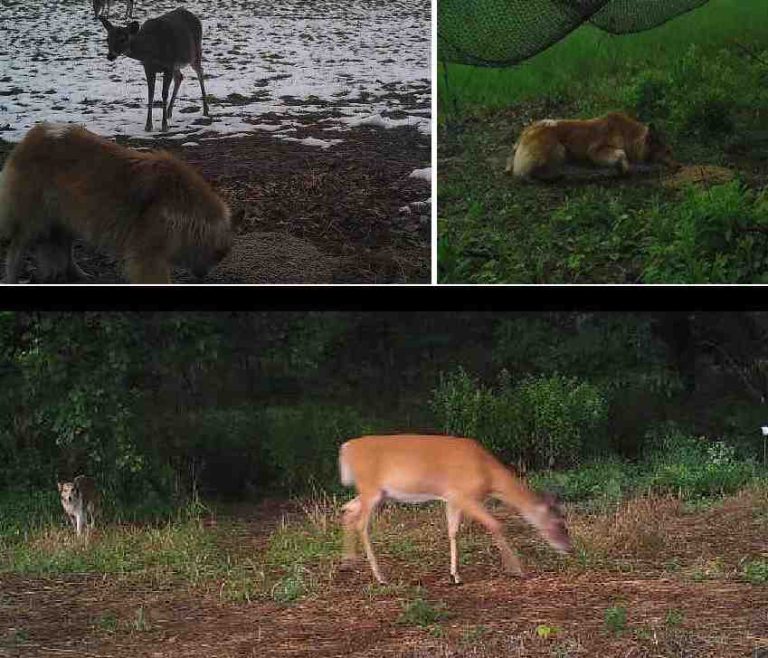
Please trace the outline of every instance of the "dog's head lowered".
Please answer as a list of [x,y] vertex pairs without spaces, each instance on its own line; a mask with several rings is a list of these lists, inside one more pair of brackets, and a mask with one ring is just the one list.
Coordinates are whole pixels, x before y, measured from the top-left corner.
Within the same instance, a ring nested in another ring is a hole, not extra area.
[[645,139],[646,148],[645,153],[645,161],[653,163],[661,163],[673,169],[678,169],[681,165],[674,159],[671,149],[666,141],[653,124],[649,124]]

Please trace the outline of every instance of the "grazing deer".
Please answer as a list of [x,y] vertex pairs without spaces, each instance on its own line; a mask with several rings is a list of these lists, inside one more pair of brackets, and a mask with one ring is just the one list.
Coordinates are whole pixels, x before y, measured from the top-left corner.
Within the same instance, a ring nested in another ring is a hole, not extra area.
[[471,439],[443,436],[396,435],[392,436],[366,436],[348,441],[341,446],[339,456],[340,475],[343,485],[356,487],[358,495],[344,506],[344,557],[351,560],[355,555],[355,529],[360,535],[372,571],[379,584],[384,582],[371,546],[368,531],[370,518],[377,505],[386,498],[409,503],[421,503],[432,500],[445,501],[450,547],[450,572],[455,584],[461,583],[457,566],[458,559],[456,537],[463,514],[481,523],[491,534],[500,552],[505,569],[518,575],[522,574],[520,562],[503,536],[502,524],[487,511],[482,502],[489,496],[499,499],[508,506],[515,509],[559,552],[569,553],[572,549],[567,527],[554,497],[547,495],[540,497],[532,491],[477,442]]
[[[202,54],[201,46],[202,28],[200,21],[195,15],[181,7],[156,18],[148,20],[142,25],[135,21],[123,27],[115,27],[104,17],[99,18],[107,31],[108,47],[107,58],[112,61],[122,54],[141,62],[144,66],[148,89],[148,107],[145,131],[153,130],[152,112],[156,76],[158,72],[163,72],[162,102],[163,110],[162,131],[168,131],[168,120],[172,117],[173,107],[183,76],[180,69],[188,64],[194,69],[198,77],[202,93],[203,115],[209,116],[204,83],[204,76],[201,62]],[[167,99],[171,78],[175,82],[169,105]]]
[[82,475],[75,477],[73,482],[57,482],[62,505],[72,524],[78,536],[82,535],[84,528],[87,534],[95,527],[95,518],[99,501],[98,492],[93,478]]
[[[111,0],[93,0],[94,17],[99,18],[101,15],[108,19],[110,11]],[[132,15],[134,0],[127,0],[125,18],[130,18]],[[106,12],[103,10],[106,6]]]

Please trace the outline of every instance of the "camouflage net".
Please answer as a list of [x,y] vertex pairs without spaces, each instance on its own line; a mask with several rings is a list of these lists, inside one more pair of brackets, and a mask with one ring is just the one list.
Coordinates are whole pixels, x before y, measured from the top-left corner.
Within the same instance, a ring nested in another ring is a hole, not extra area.
[[438,20],[439,56],[442,61],[480,66],[505,67],[521,62],[544,50],[587,22],[604,31],[616,34],[633,33],[653,28],[679,15],[705,4],[709,0],[438,0]]

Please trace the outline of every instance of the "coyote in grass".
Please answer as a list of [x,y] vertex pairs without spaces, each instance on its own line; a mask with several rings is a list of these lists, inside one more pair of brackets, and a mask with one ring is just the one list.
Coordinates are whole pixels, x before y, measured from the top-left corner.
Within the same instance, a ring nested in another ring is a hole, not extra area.
[[95,526],[95,517],[98,510],[99,497],[93,478],[83,475],[79,475],[71,482],[57,482],[62,505],[79,537],[84,532],[89,533]]
[[524,129],[507,163],[506,172],[523,179],[553,180],[562,176],[562,165],[567,162],[586,162],[616,169],[620,175],[627,175],[630,170],[630,162],[662,163],[672,168],[679,166],[673,158],[671,150],[651,123],[646,125],[621,112],[613,112],[598,118],[585,120],[559,120],[547,119],[535,122]]

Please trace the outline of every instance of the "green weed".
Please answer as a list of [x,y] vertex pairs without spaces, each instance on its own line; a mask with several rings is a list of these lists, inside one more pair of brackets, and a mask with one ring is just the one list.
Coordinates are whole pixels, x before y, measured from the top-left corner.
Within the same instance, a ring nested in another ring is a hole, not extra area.
[[607,630],[614,634],[620,634],[626,630],[627,622],[627,612],[625,607],[616,605],[607,608],[604,614],[604,623]]

